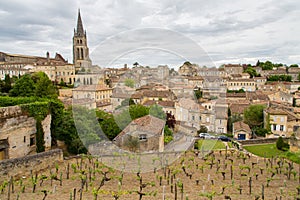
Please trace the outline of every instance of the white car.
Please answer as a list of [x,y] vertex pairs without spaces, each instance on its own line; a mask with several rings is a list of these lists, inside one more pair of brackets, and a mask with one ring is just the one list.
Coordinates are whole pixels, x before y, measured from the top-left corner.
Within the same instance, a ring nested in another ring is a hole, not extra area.
[[199,136],[200,138],[207,139],[215,139],[215,136],[213,136],[207,133],[200,133]]

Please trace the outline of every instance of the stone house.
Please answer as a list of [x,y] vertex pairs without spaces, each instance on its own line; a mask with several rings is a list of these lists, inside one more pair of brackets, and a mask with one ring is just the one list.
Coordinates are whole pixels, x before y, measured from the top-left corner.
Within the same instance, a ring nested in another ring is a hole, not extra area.
[[227,83],[227,89],[230,90],[234,90],[239,91],[237,90],[243,89],[245,91],[255,91],[256,89],[256,82],[252,79],[236,79],[232,80],[228,80]]
[[194,100],[185,98],[181,98],[178,102],[175,103],[175,117],[176,121],[188,126],[198,128],[196,129],[200,129],[201,116],[200,113],[200,105]]
[[175,106],[175,101],[161,101],[149,100],[143,103],[144,106],[151,106],[156,104],[157,105],[161,106],[164,112],[167,113],[171,113],[169,114],[174,115],[176,111]]
[[144,152],[155,151],[164,152],[164,131],[165,121],[149,115],[133,120],[122,132],[113,139],[113,143],[115,144],[124,150],[127,150],[137,152]]
[[80,102],[88,104],[93,106],[86,106],[93,109],[97,109],[96,108],[104,110],[111,110],[111,100],[110,98],[112,94],[112,88],[108,88],[106,85],[102,84],[103,85],[97,84],[99,85],[82,85],[72,90],[73,102],[75,104],[80,104]]
[[242,74],[243,72],[243,67],[239,64],[225,64],[224,67],[225,72],[227,75],[234,74]]
[[291,67],[289,68],[288,69],[288,75],[292,76],[292,80],[294,81],[298,81],[298,77],[300,72],[300,68],[298,67]]
[[293,95],[282,91],[277,91],[279,92],[274,92],[268,95],[268,96],[270,100],[270,101],[275,102],[287,104],[292,105],[293,103]]
[[273,134],[276,134],[284,136],[291,136],[295,129],[299,124],[300,117],[294,113],[289,111],[285,109],[277,108],[273,108],[269,108],[264,110],[264,126],[266,129],[270,129]]
[[251,139],[252,135],[251,129],[250,129],[249,125],[243,122],[244,121],[241,121],[233,123],[233,137],[238,140],[247,140]]
[[[36,153],[36,121],[33,117],[29,117],[27,114],[22,111],[20,106],[12,106],[8,107],[4,107],[0,108],[0,160],[7,159],[22,157],[27,155]],[[49,115],[42,121],[42,125],[44,133],[45,150],[49,150],[51,147],[51,132],[50,128],[51,122],[51,115]]]

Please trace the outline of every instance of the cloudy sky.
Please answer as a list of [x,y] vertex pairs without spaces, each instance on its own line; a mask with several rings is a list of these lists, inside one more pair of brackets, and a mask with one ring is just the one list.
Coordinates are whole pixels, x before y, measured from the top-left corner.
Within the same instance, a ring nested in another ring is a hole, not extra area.
[[167,64],[174,68],[179,65],[185,60],[189,60],[194,63],[219,66],[224,63],[248,63],[255,64],[258,59],[262,61],[268,60],[289,64],[300,63],[300,1],[292,0],[279,1],[275,0],[213,0],[209,1],[195,0],[100,0],[54,0],[50,1],[32,0],[0,0],[0,51],[9,53],[44,56],[48,50],[52,56],[57,51],[72,63],[72,43],[73,31],[76,26],[78,8],[80,8],[84,27],[87,31],[90,52],[93,63],[101,66],[112,65],[131,64],[136,61],[143,65],[150,65]]

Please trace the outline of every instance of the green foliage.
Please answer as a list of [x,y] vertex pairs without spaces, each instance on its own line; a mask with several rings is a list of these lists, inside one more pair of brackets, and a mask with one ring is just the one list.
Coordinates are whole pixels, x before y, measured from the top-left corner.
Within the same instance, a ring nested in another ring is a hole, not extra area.
[[254,128],[261,127],[263,124],[263,111],[265,107],[264,105],[251,105],[251,106],[246,109],[245,108],[244,115],[244,122],[248,124],[252,130]]
[[272,70],[274,66],[272,62],[268,61],[264,62],[258,62],[258,66],[262,67],[262,70]]
[[245,69],[244,72],[249,74],[250,76],[250,78],[257,77],[259,75],[253,67],[247,67],[246,71]]
[[115,138],[121,131],[121,130],[116,122],[115,123],[114,117],[113,115],[105,112],[101,110],[100,111],[96,111],[96,114],[98,118],[98,120],[102,130],[107,137],[111,140]]
[[196,99],[202,98],[203,94],[203,93],[199,88],[198,90],[194,90],[194,94],[196,97]]
[[146,107],[142,105],[138,104],[137,105],[133,105],[129,107],[129,112],[132,119],[132,120],[145,116],[149,114],[149,107]]
[[149,114],[150,115],[160,119],[165,120],[166,118],[166,114],[163,110],[162,107],[156,104],[155,104],[151,106],[150,105]]
[[56,90],[50,79],[48,77],[44,72],[38,72],[34,74],[33,73],[32,78],[33,80],[37,80],[35,82],[35,96],[39,97],[56,98],[57,98],[57,95]]
[[17,81],[16,82],[13,88],[10,90],[9,95],[13,97],[21,96],[22,97],[30,97],[35,95],[35,85],[29,74],[26,74],[23,76]]
[[47,101],[47,99],[43,99],[34,97],[12,97],[4,96],[0,96],[0,107],[4,107],[17,105],[30,103],[37,102]]
[[127,78],[127,80],[126,78],[124,82],[125,86],[127,86],[133,88],[134,88],[135,82],[133,79]]
[[289,144],[285,142],[284,142],[282,137],[279,137],[276,142],[276,148],[279,150],[285,151],[289,150]]
[[231,113],[230,109],[228,109],[228,113],[227,128],[228,132],[232,132],[233,126],[232,128],[233,124],[234,123],[240,121],[244,120],[243,119],[241,115],[237,114],[231,115]]
[[121,102],[121,107],[126,106],[135,105],[135,101],[134,103],[133,99],[129,98],[125,99]]
[[289,75],[273,75],[271,76],[270,76],[266,79],[269,81],[285,81],[290,82],[292,81],[292,77]]
[[48,77],[44,72],[37,72],[32,75],[26,74],[23,76],[18,80],[16,82],[13,88],[10,90],[9,95],[15,97],[19,96],[24,97],[36,96],[36,97],[57,98],[57,95],[56,90],[52,83]]
[[73,116],[74,120],[77,130],[78,135],[84,145],[84,146],[88,147],[90,145],[98,142],[102,140],[105,136],[98,123],[96,114],[95,110],[90,110],[84,107],[78,106],[73,106]]
[[45,150],[45,146],[44,145],[45,143],[44,138],[44,134],[42,125],[41,120],[37,120],[36,125],[36,131],[37,129],[36,136],[36,149],[37,153],[42,152],[46,151]]
[[166,144],[173,140],[173,133],[171,129],[166,125],[164,129],[164,143]]
[[202,125],[201,125],[199,130],[197,132],[198,134],[203,133],[207,133],[208,131],[207,127]]
[[259,127],[259,128],[256,129],[255,132],[256,135],[259,136],[265,137],[269,132],[267,129]]
[[4,81],[1,87],[1,92],[6,93],[8,93],[11,89],[12,85],[11,87],[12,82],[10,76],[7,74],[6,73]]
[[299,67],[298,64],[293,64],[288,67],[294,67],[298,68]]
[[240,89],[238,90],[227,90],[227,93],[245,93],[244,89]]

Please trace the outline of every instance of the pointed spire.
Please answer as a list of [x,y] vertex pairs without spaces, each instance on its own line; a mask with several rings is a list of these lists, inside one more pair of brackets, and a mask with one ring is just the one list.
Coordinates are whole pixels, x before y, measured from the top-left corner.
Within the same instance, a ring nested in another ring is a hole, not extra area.
[[84,31],[82,22],[80,13],[80,9],[78,9],[78,13],[77,28],[77,35],[79,36],[83,36],[84,35]]

